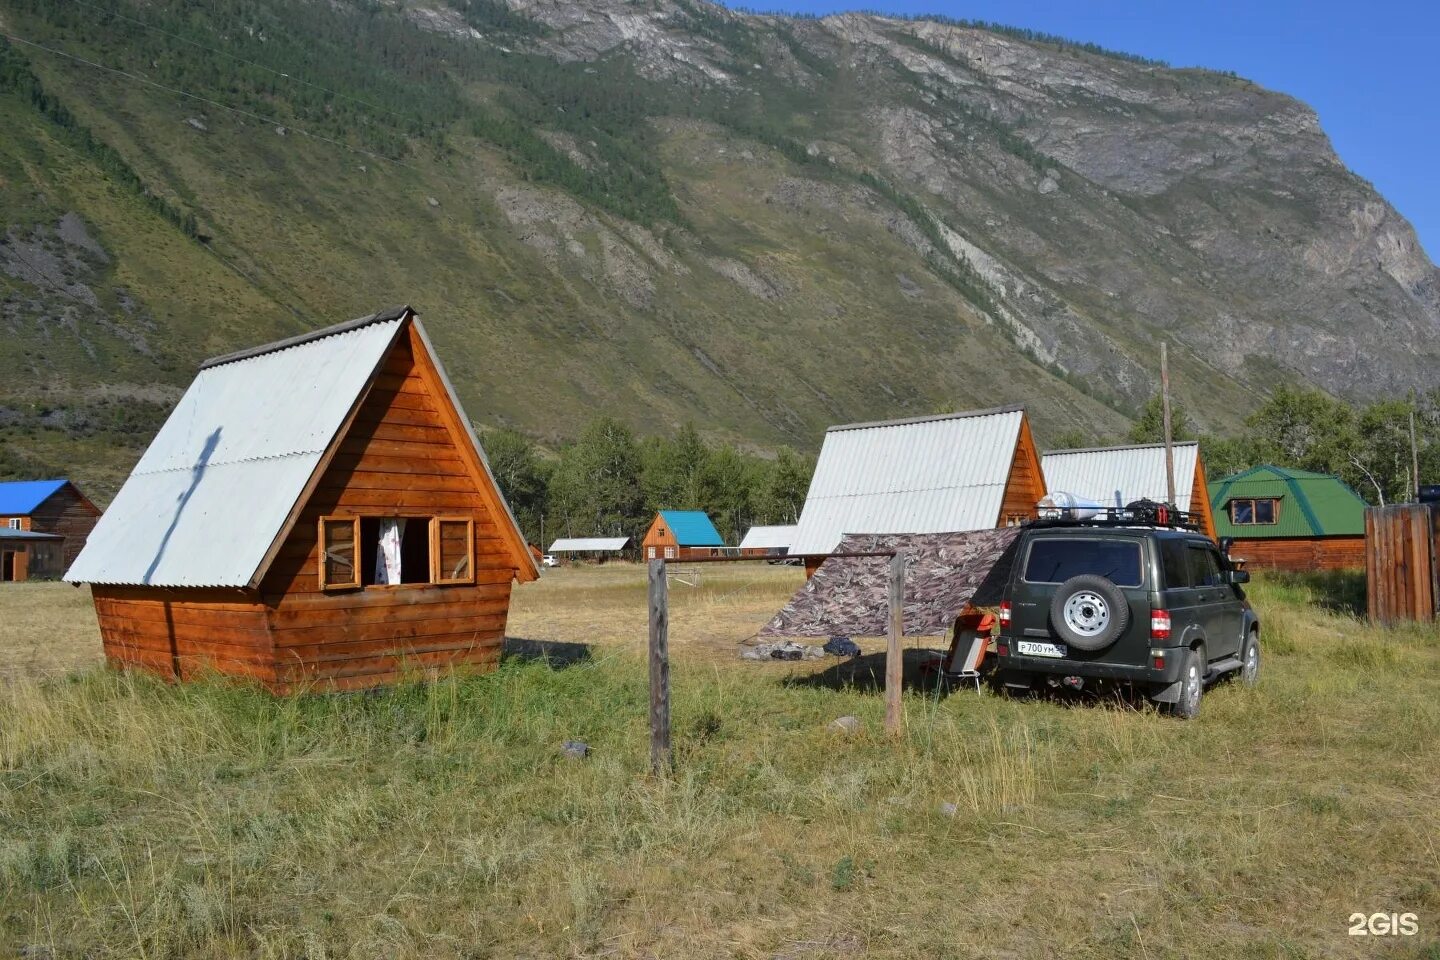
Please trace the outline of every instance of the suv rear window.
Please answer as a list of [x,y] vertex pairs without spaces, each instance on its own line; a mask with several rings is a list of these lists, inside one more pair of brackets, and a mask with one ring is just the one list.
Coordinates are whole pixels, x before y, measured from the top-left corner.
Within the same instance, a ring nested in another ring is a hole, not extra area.
[[1074,576],[1085,574],[1104,576],[1121,586],[1139,586],[1142,582],[1140,545],[1135,541],[1067,538],[1036,539],[1031,545],[1024,576],[1025,581],[1043,583],[1060,583]]

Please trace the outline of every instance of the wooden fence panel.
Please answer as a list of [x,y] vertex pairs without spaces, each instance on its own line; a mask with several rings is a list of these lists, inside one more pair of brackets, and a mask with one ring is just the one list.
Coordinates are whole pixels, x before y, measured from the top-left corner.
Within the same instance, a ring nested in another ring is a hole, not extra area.
[[1437,543],[1440,539],[1440,511],[1418,503],[1366,509],[1366,557],[1368,612],[1372,620],[1386,624],[1402,621],[1434,621],[1440,599],[1440,571],[1437,567]]

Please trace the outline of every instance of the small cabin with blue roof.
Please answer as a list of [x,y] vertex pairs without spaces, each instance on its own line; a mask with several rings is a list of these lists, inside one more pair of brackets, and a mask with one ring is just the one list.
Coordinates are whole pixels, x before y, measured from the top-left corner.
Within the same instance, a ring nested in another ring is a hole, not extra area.
[[683,560],[717,555],[724,546],[723,539],[706,513],[698,510],[660,510],[652,522],[643,540],[644,555],[647,560],[654,559]]
[[69,479],[0,482],[0,582],[18,582],[33,579],[58,579],[84,546],[101,512]]

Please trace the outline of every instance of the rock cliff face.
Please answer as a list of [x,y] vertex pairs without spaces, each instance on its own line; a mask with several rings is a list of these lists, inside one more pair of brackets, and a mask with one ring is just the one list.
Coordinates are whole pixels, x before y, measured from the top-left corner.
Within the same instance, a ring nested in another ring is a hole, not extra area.
[[[338,104],[302,104],[276,79],[246,111],[290,124],[289,136],[240,114],[176,105],[160,91],[105,83],[59,60],[31,57],[38,79],[137,171],[147,190],[198,216],[204,251],[157,257],[150,236],[75,172],[48,174],[15,147],[0,157],[9,221],[0,267],[10,284],[0,317],[14,331],[22,373],[0,400],[12,406],[97,380],[181,382],[196,356],[268,333],[344,318],[396,299],[416,302],[463,365],[456,376],[476,418],[561,439],[590,411],[604,407],[654,431],[693,418],[713,435],[813,447],[825,423],[1014,400],[1031,402],[1043,438],[1075,428],[1098,439],[1116,433],[1152,389],[1157,340],[1173,342],[1179,391],[1199,423],[1223,429],[1279,382],[1306,381],[1357,399],[1440,385],[1440,276],[1403,218],[1337,158],[1310,107],[1238,78],[1156,64],[1005,30],[854,14],[811,19],[739,14],[695,0],[394,0],[377,11],[330,0],[294,14],[212,25],[217,45],[248,31],[244,56],[286,72],[285,47],[390,30],[376,70],[427,80],[402,111],[432,132],[384,158],[307,138]],[[27,0],[0,0],[11,28],[82,47],[102,41]],[[81,266],[72,282],[114,291],[98,300],[32,276],[45,245]],[[102,47],[118,67],[144,55],[152,73],[179,68],[123,32]],[[69,337],[82,344],[58,364],[37,357],[39,344]],[[16,128],[58,156],[56,138],[33,116]],[[337,95],[338,78],[307,62],[293,72]],[[142,20],[171,5],[112,3]],[[357,130],[384,118],[356,105]],[[113,379],[102,368],[109,354],[123,355]],[[362,78],[353,101],[375,105]],[[212,276],[224,294],[192,289]],[[560,173],[537,173],[534,151]]]
[[[828,130],[823,150],[851,165],[881,172],[914,193],[947,228],[944,255],[979,271],[1024,347],[1071,372],[1110,379],[1133,402],[1146,387],[1148,352],[1128,357],[1124,341],[1172,335],[1225,375],[1261,386],[1274,366],[1343,394],[1368,395],[1434,385],[1440,277],[1403,218],[1338,160],[1310,107],[1244,81],[1198,70],[1177,70],[962,26],[849,14],[807,22],[706,11],[765,41],[781,31],[868,93],[853,129]],[[596,59],[624,49],[648,76],[733,87],[762,97],[775,81],[802,91],[820,110],[833,101],[832,82],[772,43],[766,63],[750,63],[696,33],[692,5],[515,0],[512,5],[555,30],[543,47],[558,58]],[[1018,163],[1010,137],[1034,150]]]

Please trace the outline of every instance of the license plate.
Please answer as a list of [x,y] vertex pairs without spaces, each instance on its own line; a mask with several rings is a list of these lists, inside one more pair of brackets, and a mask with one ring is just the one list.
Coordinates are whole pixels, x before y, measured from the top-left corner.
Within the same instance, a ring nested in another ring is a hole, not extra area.
[[1026,641],[1017,641],[1017,649],[1020,654],[1025,655],[1058,658],[1065,658],[1068,654],[1068,647],[1062,643]]

